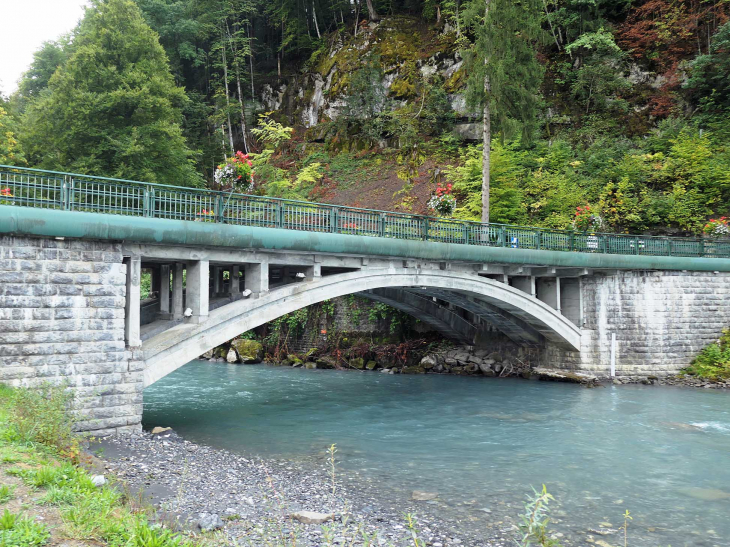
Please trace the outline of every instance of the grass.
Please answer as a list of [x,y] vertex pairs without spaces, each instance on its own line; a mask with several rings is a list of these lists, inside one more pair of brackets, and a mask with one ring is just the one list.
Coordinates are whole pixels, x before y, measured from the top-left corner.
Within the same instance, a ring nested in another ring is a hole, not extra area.
[[[69,398],[63,387],[44,386],[38,390],[13,389],[0,385],[0,471],[20,483],[0,486],[0,504],[13,506],[14,512],[6,508],[0,519],[0,546],[25,547],[39,547],[64,540],[86,541],[103,543],[111,547],[195,547],[206,543],[188,535],[177,533],[152,523],[155,515],[150,509],[134,504],[113,481],[101,487],[95,487],[88,472],[79,465],[84,459],[80,446],[81,439],[72,433],[73,414],[68,412]],[[30,501],[20,504],[15,501],[18,490],[23,490]],[[43,515],[44,523],[33,517]]]

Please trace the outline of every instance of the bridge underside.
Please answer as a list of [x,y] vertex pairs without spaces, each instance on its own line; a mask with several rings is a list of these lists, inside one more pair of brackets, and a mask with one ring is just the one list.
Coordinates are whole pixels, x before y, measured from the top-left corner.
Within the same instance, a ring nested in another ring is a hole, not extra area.
[[[499,332],[519,346],[539,348],[551,343],[570,351],[580,351],[581,278],[594,272],[578,269],[439,262],[279,252],[256,252],[221,249],[203,251],[182,247],[126,244],[124,248],[127,279],[126,341],[129,347],[141,347],[145,370],[145,386],[150,384],[204,352],[244,332],[291,311],[334,297],[355,294],[390,305],[415,317],[445,337],[464,344],[475,345],[484,331]],[[152,273],[152,298],[140,302],[138,283],[143,269]]]

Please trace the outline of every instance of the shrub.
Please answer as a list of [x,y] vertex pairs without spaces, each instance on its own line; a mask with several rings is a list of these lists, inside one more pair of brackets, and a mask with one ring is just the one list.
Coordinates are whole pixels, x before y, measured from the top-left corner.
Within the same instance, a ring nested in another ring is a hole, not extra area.
[[71,410],[72,394],[62,386],[56,386],[49,384],[44,384],[36,388],[20,388],[13,391],[9,422],[12,432],[20,441],[28,443],[32,442],[40,443],[58,450],[61,455],[75,461],[80,455],[79,437],[74,434],[73,427],[75,416]]
[[714,381],[730,379],[730,329],[726,329],[717,342],[711,344],[702,350],[700,353],[683,372],[690,375],[708,379]]

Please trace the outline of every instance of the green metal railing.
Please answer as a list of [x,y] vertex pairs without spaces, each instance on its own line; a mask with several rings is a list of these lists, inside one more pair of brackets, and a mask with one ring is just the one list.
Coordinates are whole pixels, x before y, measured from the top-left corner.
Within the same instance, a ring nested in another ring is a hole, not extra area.
[[462,244],[573,252],[663,256],[730,258],[730,240],[662,237],[603,233],[587,233],[500,224],[484,224],[473,222],[248,195],[202,189],[188,188],[0,165],[0,204],[88,212],[287,229]]

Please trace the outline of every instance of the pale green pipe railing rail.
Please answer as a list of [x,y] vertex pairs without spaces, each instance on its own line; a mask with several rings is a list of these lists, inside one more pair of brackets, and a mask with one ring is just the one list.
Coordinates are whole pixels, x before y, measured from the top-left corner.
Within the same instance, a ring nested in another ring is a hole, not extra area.
[[490,224],[273,198],[202,189],[180,187],[51,171],[0,165],[0,205],[48,208],[52,209],[253,226],[448,243],[556,251],[658,256],[730,258],[730,240],[682,238],[600,233],[588,233],[499,224]]

